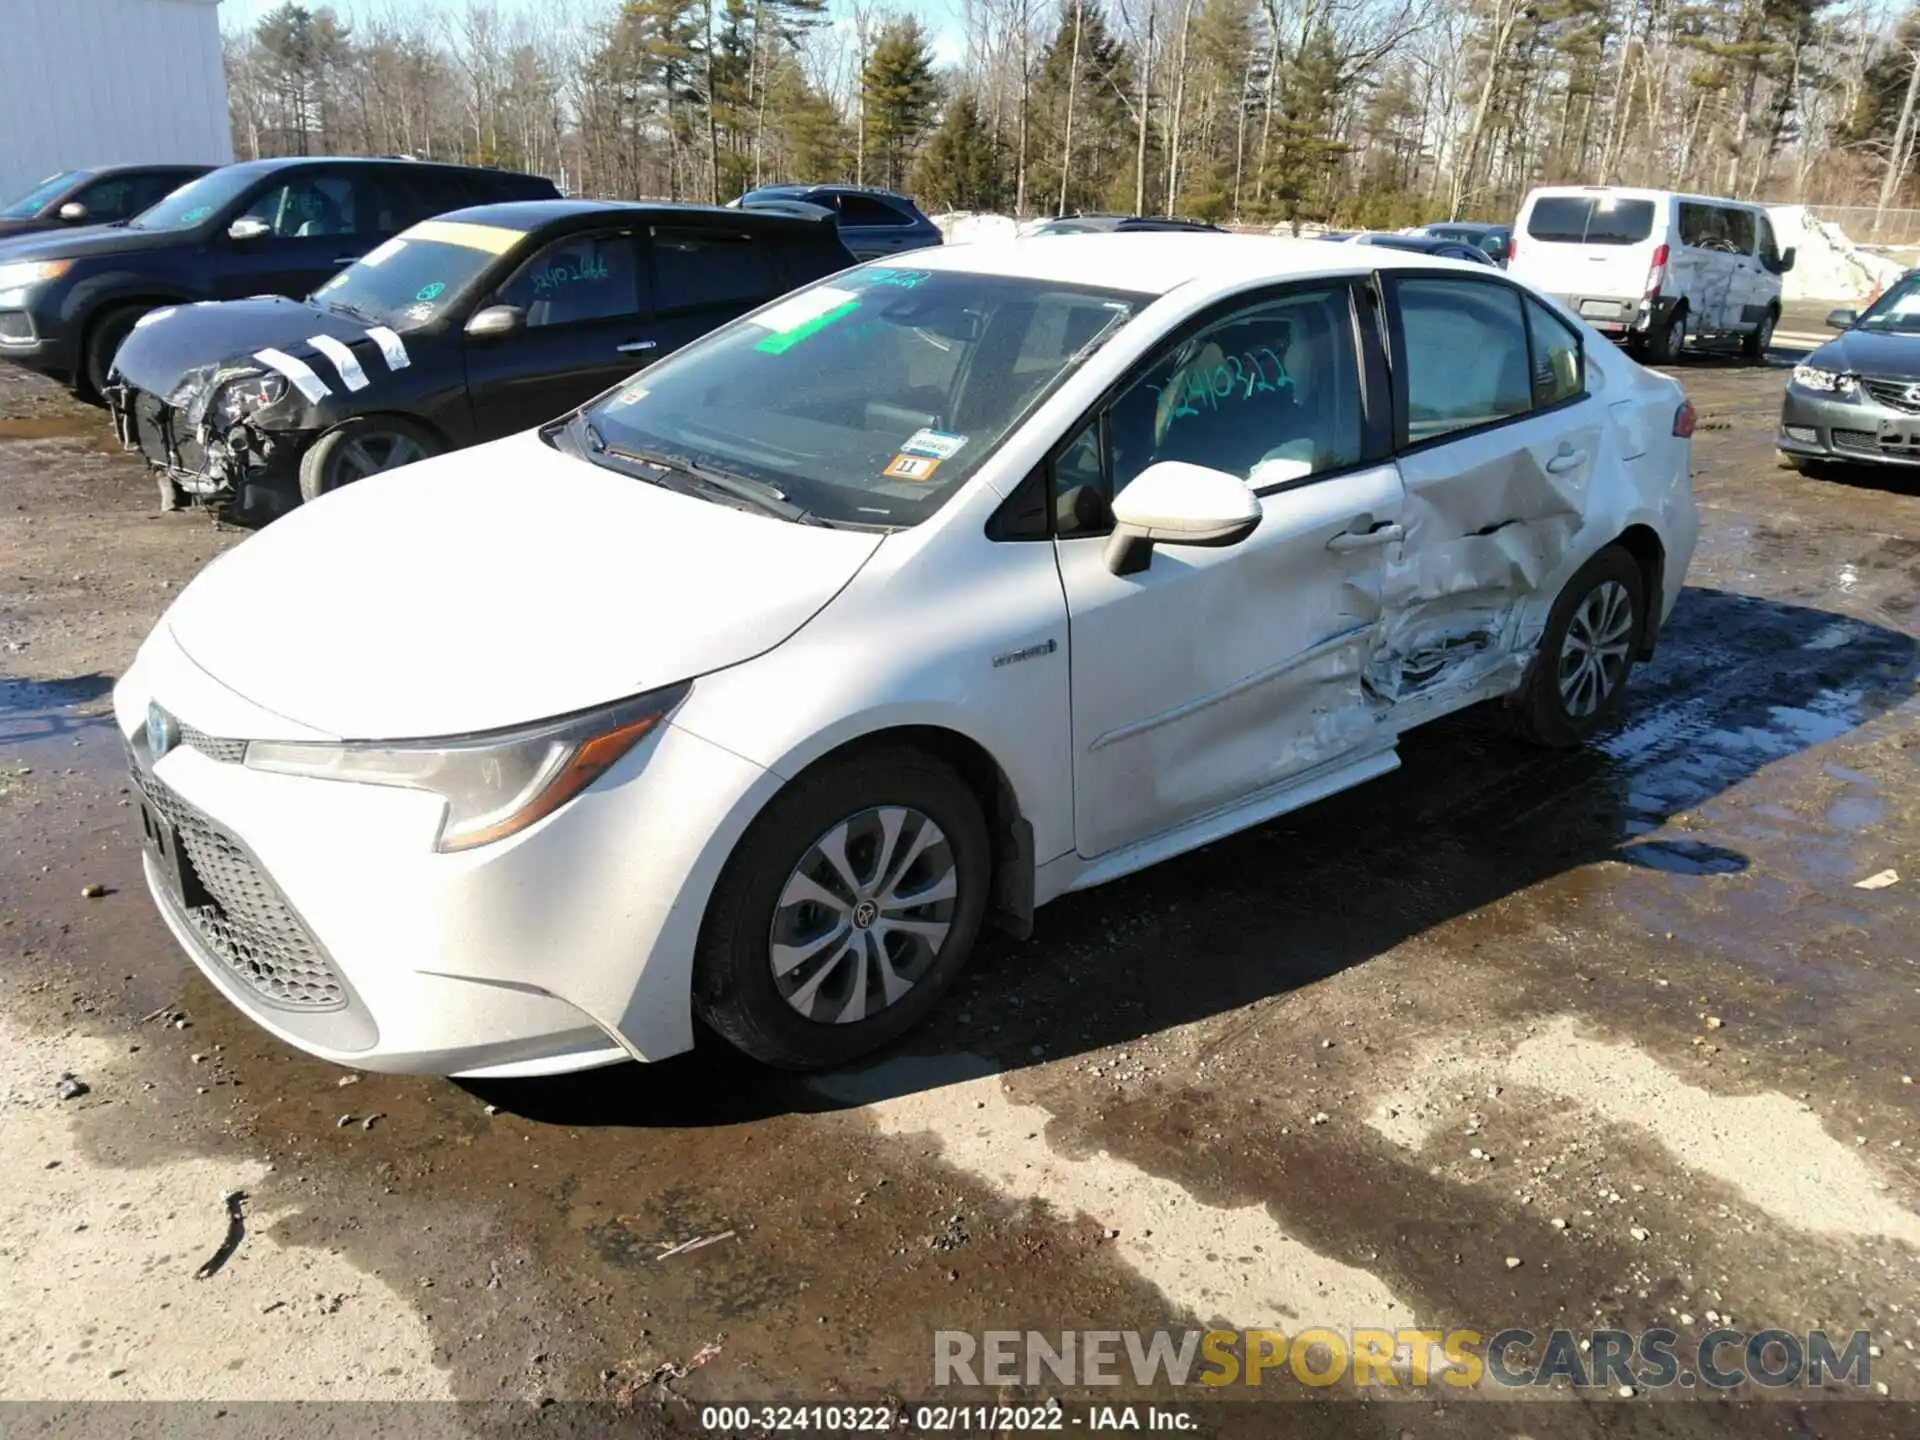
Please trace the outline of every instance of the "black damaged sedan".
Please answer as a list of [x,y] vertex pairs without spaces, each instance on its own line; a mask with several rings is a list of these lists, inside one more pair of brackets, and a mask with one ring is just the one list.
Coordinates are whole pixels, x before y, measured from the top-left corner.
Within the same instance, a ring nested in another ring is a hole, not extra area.
[[542,200],[468,208],[417,224],[345,269],[302,302],[274,297],[163,308],[145,315],[119,350],[106,394],[123,442],[142,451],[158,475],[163,509],[187,500],[236,501],[242,513],[264,517],[375,472],[533,427],[573,408],[660,357],[787,290],[854,264],[825,211],[818,219],[744,209]]
[[1844,333],[1815,351],[1793,369],[1783,404],[1776,444],[1786,464],[1803,473],[1815,473],[1825,464],[1836,461],[1896,465],[1920,465],[1920,270],[1906,272],[1861,314],[1847,308],[1830,312],[1828,324]]

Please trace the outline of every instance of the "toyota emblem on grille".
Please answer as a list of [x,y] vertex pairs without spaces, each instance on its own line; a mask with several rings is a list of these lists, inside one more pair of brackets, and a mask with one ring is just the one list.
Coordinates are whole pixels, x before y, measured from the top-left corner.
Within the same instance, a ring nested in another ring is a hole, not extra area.
[[1904,401],[1910,405],[1920,406],[1920,384],[1914,384],[1906,387],[1902,393]]
[[152,757],[156,761],[170,751],[179,741],[178,725],[174,718],[156,703],[150,703],[146,723],[146,734]]

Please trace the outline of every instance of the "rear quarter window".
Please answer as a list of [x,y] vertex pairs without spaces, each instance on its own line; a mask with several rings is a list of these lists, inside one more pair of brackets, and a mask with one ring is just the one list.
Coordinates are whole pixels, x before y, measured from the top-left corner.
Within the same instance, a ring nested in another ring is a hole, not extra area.
[[1581,195],[1577,196],[1544,196],[1537,199],[1528,220],[1527,233],[1532,239],[1551,243],[1629,245],[1644,241],[1651,235],[1656,215],[1656,203],[1650,200]]
[[846,195],[839,198],[839,208],[844,224],[855,226],[888,226],[899,227],[911,224],[913,218],[888,203],[868,196]]

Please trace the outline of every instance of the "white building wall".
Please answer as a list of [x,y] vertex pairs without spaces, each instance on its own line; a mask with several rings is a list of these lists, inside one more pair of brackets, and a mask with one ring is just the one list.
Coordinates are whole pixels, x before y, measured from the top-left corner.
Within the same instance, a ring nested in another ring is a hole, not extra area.
[[55,171],[109,163],[171,162],[229,163],[232,158],[227,98],[218,22],[218,0],[0,0],[0,202]]

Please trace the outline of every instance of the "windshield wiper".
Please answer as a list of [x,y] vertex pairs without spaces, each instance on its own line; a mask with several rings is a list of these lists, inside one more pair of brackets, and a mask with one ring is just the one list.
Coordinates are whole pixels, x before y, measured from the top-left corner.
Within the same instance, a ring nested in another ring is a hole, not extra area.
[[324,308],[365,324],[378,325],[384,323],[383,317],[368,311],[350,302],[332,301],[323,301]]
[[[595,445],[596,452],[616,459],[677,473],[703,486],[795,523],[822,523],[802,507],[791,502],[785,492],[770,483],[729,471],[686,456],[614,446]],[[598,434],[588,426],[589,444]]]

